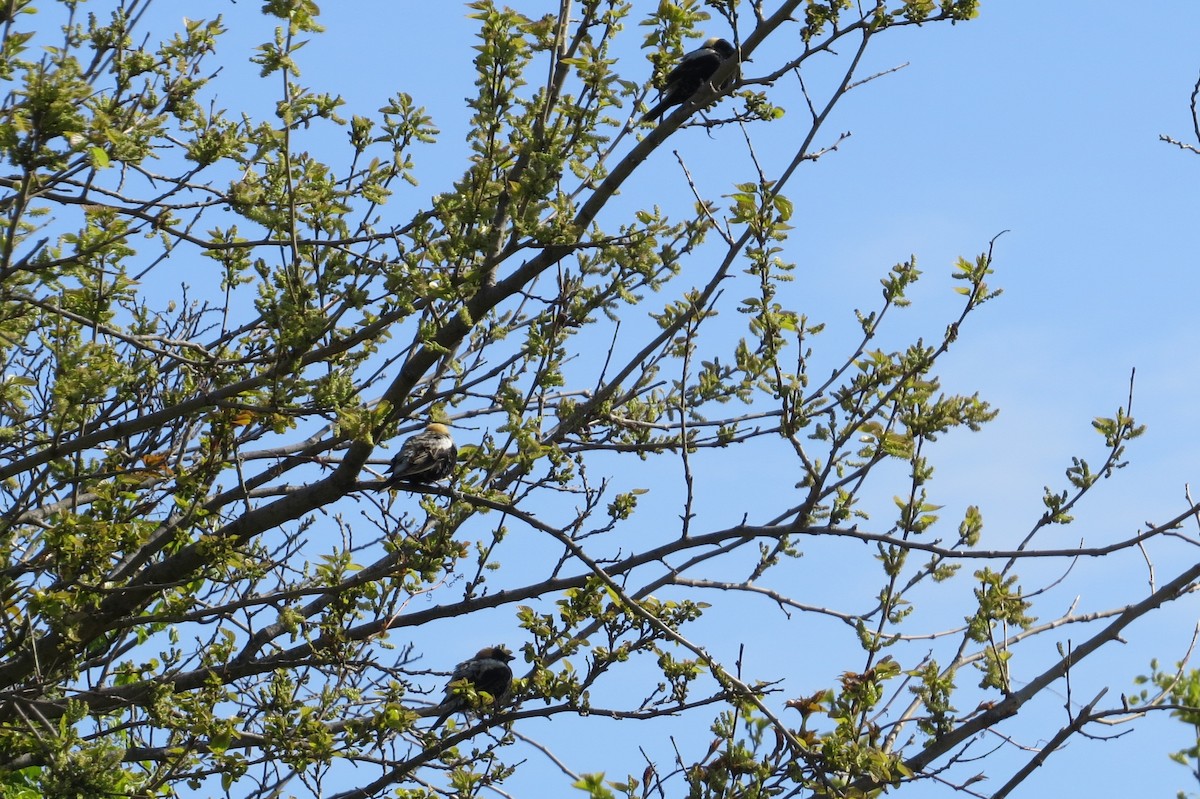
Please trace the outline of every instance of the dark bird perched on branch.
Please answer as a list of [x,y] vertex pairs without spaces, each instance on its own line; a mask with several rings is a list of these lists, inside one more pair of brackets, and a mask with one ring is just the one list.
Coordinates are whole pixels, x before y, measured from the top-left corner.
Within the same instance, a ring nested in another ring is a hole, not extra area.
[[423,432],[407,439],[389,466],[388,485],[402,481],[425,483],[431,483],[448,477],[453,471],[457,456],[457,448],[446,426],[438,423],[432,423],[427,426]]
[[669,107],[682,104],[692,97],[704,84],[708,82],[724,62],[734,56],[736,51],[730,42],[722,38],[709,38],[700,48],[686,54],[681,60],[667,75],[657,103],[643,116],[643,121],[655,120],[662,116]]
[[454,692],[456,684],[464,681],[470,683],[477,694],[485,693],[491,696],[492,707],[497,707],[510,690],[513,675],[508,663],[515,658],[503,645],[483,648],[472,658],[457,664],[446,687],[445,698],[436,709],[440,714],[429,730],[437,729],[451,714],[469,709],[470,705],[465,697]]

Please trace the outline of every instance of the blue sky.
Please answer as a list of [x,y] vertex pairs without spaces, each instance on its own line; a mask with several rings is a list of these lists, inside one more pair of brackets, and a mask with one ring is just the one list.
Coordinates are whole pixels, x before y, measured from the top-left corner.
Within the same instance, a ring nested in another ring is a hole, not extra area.
[[[954,303],[949,271],[956,256],[975,257],[998,232],[994,284],[1005,294],[973,318],[942,371],[948,390],[979,392],[1002,410],[998,419],[980,434],[951,436],[937,446],[935,496],[953,520],[969,502],[982,506],[993,547],[1017,542],[1040,513],[1042,486],[1059,486],[1072,454],[1099,460],[1102,445],[1089,423],[1125,401],[1131,368],[1138,369],[1133,414],[1149,431],[1129,448],[1130,466],[1102,488],[1055,544],[1099,543],[1125,537],[1146,520],[1162,520],[1182,510],[1184,485],[1199,478],[1200,433],[1194,420],[1197,273],[1195,244],[1200,158],[1157,140],[1162,133],[1188,140],[1192,125],[1187,101],[1200,69],[1200,19],[1191,0],[1129,5],[1081,0],[985,0],[980,18],[967,24],[905,29],[879,39],[863,72],[908,66],[850,93],[817,140],[830,145],[842,131],[853,133],[839,150],[804,168],[787,192],[798,208],[788,254],[798,267],[785,301],[830,324],[831,358],[855,327],[850,309],[875,307],[882,274],[914,253],[926,274],[893,337],[939,334]],[[396,91],[408,92],[433,115],[444,134],[436,147],[418,155],[421,186],[407,201],[416,204],[445,189],[463,168],[463,140],[470,113],[461,100],[472,92],[473,27],[461,2],[362,1],[322,4],[328,33],[301,51],[302,84],[345,95],[347,112],[380,107]],[[1187,786],[1187,773],[1164,754],[1187,743],[1183,725],[1154,718],[1116,742],[1076,742],[1050,759],[1017,794],[1031,796],[1062,790],[1099,795],[1169,795]],[[692,204],[671,149],[678,149],[714,197],[750,176],[733,128],[712,134],[686,129],[654,154],[626,195],[684,209]],[[1079,696],[1111,679],[1110,698],[1126,690],[1152,657],[1169,662],[1183,653],[1197,615],[1194,599],[1186,599],[1130,633],[1128,646],[1105,650],[1105,670],[1080,679]],[[1145,569],[1128,560],[1080,565],[1070,588],[1048,595],[1045,616],[1064,609],[1078,595],[1083,608],[1100,608],[1145,589]],[[802,636],[794,648],[750,649],[747,662],[767,677],[790,659],[805,663],[796,693],[826,684],[855,662]],[[222,11],[230,22],[229,51],[268,39],[273,23],[257,15],[258,3],[160,5],[163,22]],[[633,726],[608,725],[613,730],[576,748],[565,742],[570,765],[582,772],[612,768],[604,747],[637,765]],[[715,526],[738,521],[740,496],[757,477],[740,469],[708,476],[706,506]],[[278,89],[254,82],[252,68],[228,65],[221,105],[251,108]],[[766,159],[803,126],[787,120],[753,130]],[[630,30],[624,77],[648,79],[639,30]],[[712,639],[731,638],[739,618],[714,610],[706,624]],[[1050,696],[1040,729],[1051,735],[1063,718],[1062,697]],[[821,564],[815,551],[797,565],[796,579],[820,581]],[[669,489],[661,503],[647,499],[648,514],[677,514]],[[553,11],[559,4],[547,1],[514,3],[530,15]],[[763,50],[746,74],[767,72],[773,51]],[[1139,766],[1116,771],[1093,767],[1100,757]],[[799,116],[792,88],[781,84],[777,96]],[[877,497],[883,519],[895,491]],[[1061,563],[1029,570],[1047,575],[1065,570]],[[530,784],[515,783],[514,796],[533,796]],[[557,721],[529,732],[557,731],[565,726]],[[708,34],[727,34],[714,20]],[[1172,564],[1156,563],[1164,580]]]

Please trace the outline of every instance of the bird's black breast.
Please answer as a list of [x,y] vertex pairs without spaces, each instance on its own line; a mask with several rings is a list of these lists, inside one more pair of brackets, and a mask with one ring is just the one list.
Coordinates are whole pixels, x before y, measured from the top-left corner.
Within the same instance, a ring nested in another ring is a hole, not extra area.
[[476,689],[484,691],[497,697],[507,691],[512,678],[512,671],[507,665],[500,663],[488,665],[481,669],[474,681]]

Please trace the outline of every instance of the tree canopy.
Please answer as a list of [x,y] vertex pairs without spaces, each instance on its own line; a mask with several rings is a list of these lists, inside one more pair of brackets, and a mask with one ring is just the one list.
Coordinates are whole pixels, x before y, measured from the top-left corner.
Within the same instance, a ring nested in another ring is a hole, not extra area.
[[[347,108],[336,88],[304,85],[305,47],[326,34],[312,0],[265,1],[276,35],[247,52],[226,49],[229,23],[203,2],[167,31],[147,0],[11,0],[1,12],[0,67],[9,89],[0,108],[0,600],[0,786],[6,796],[477,796],[534,779],[560,794],[717,797],[860,796],[938,785],[970,795],[1006,795],[1070,738],[1184,699],[1170,669],[1139,696],[1077,696],[1053,719],[1030,710],[1082,670],[1104,668],[1096,654],[1137,620],[1193,590],[1200,564],[1171,560],[1136,597],[1097,612],[1038,608],[1037,595],[1085,560],[1149,558],[1200,506],[1099,545],[1047,539],[1125,460],[1127,443],[1141,434],[1129,399],[1095,425],[1097,453],[1074,459],[1014,545],[995,546],[975,504],[944,518],[934,489],[936,441],[980,430],[998,411],[977,393],[944,388],[938,365],[994,297],[1002,237],[939,269],[958,305],[910,338],[889,328],[922,274],[915,257],[879,270],[883,290],[874,308],[808,306],[791,252],[798,176],[842,141],[826,124],[838,102],[881,73],[864,73],[862,56],[884,36],[918,49],[927,27],[970,23],[979,0],[564,1],[524,13],[487,0],[467,4],[478,38],[445,58],[474,61],[466,144],[441,140],[418,64],[370,77],[396,89],[383,109]],[[641,120],[663,78],[685,53],[715,33],[738,49],[691,98],[652,123]],[[447,426],[459,449],[448,481],[389,483],[384,473],[403,442],[433,422]],[[462,682],[449,690],[464,711],[432,726],[455,664],[500,643],[514,653],[512,691],[498,698]],[[744,664],[745,647],[771,646],[796,661],[836,643],[850,653],[836,679]],[[223,65],[250,61],[273,100],[245,108]],[[420,164],[461,152],[451,185],[419,184]],[[1043,746],[992,752],[1015,723],[1032,724]],[[645,165],[674,157],[683,180],[658,187]],[[574,766],[554,753],[583,744],[594,758]],[[853,321],[854,337],[824,336],[833,318]],[[719,147],[691,161],[687,141]]]

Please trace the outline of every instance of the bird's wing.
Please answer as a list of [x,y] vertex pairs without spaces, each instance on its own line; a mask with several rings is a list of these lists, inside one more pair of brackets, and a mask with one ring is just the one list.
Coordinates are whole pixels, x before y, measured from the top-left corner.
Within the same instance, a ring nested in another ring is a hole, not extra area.
[[[390,469],[390,473],[395,476],[410,476],[419,475],[438,466],[441,461],[439,457],[447,448],[422,442],[411,446],[407,446],[403,448],[392,463]],[[451,444],[450,451],[455,448]]]
[[669,87],[686,74],[701,73],[706,71],[710,76],[720,65],[723,59],[716,51],[706,48],[701,48],[686,54],[667,74],[664,85]]
[[430,452],[426,447],[412,448],[408,453],[402,452],[392,466],[392,473],[397,474],[411,475],[420,473],[431,467],[433,460]]

